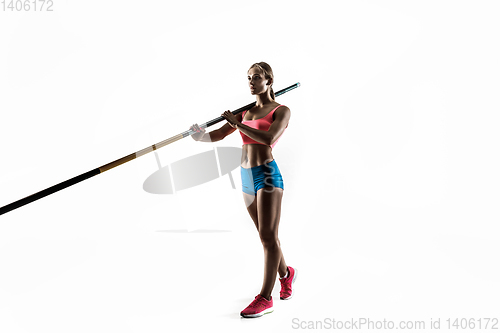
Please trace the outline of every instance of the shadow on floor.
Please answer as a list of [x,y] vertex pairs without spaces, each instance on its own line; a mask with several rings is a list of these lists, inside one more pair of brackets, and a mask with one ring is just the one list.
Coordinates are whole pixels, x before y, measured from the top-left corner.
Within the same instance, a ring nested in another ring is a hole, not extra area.
[[179,229],[173,229],[169,230],[157,230],[156,232],[176,233],[216,233],[231,232],[231,230],[227,230],[207,229],[199,229],[195,230]]

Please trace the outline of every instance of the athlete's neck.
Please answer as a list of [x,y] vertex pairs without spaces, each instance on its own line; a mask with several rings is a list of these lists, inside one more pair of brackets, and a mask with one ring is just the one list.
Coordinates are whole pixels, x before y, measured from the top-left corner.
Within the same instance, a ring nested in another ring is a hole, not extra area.
[[256,107],[261,108],[267,105],[274,103],[275,101],[271,99],[270,94],[271,93],[267,92],[266,93],[258,95],[256,95]]

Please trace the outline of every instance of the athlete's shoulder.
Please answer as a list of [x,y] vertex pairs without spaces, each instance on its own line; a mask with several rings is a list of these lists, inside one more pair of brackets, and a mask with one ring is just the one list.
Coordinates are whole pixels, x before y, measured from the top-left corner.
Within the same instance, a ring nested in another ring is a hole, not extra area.
[[273,115],[273,118],[276,119],[276,117],[284,118],[286,117],[290,117],[291,113],[290,109],[287,106],[283,105],[279,105],[281,106],[277,107]]
[[289,108],[285,105],[280,105],[275,111],[275,112],[282,113],[289,113],[291,112]]

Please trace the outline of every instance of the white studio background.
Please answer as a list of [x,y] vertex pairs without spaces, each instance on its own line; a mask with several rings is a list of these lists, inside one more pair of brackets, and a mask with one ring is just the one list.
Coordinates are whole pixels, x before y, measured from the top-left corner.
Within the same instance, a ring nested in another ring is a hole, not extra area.
[[[447,318],[498,318],[500,291],[498,285],[500,170],[498,148],[500,69],[498,1],[188,1],[54,1],[53,12],[0,10],[0,104],[1,120],[0,207],[187,130],[191,124],[204,122],[254,101],[247,87],[246,71],[254,62],[267,61],[275,73],[275,91],[300,81],[301,87],[277,99],[293,111],[289,126],[273,152],[285,180],[279,238],[288,264],[300,269],[294,299],[283,303],[275,289],[275,313],[253,321],[240,319],[239,312],[261,291],[263,256],[259,238],[242,200],[239,168],[232,171],[237,190],[232,189],[228,176],[172,195],[153,195],[142,190],[143,181],[158,168],[154,152],[0,216],[0,332],[150,332],[210,330],[226,331],[291,330],[326,318],[425,321],[427,332],[430,320],[440,318],[444,330]],[[220,146],[241,147],[241,138],[237,132],[219,143],[198,143],[187,137],[157,151],[162,166]]]

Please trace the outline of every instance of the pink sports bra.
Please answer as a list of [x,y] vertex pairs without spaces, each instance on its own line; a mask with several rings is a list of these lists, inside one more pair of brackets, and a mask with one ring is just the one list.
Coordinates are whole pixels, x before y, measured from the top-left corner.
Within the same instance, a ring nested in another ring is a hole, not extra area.
[[[261,118],[253,120],[243,120],[245,115],[248,110],[244,111],[242,115],[242,123],[248,126],[259,130],[268,131],[273,121],[273,114],[277,108],[285,105],[279,105],[265,116]],[[243,144],[261,144],[266,145],[256,141],[246,135],[240,131],[243,140]],[[281,136],[269,147],[273,148],[279,140]]]

